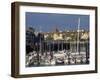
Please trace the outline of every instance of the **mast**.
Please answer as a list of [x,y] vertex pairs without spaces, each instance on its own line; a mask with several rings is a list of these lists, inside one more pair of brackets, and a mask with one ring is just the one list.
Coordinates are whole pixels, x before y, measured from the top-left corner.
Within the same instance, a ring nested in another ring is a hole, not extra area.
[[77,36],[77,52],[79,52],[79,38],[80,26],[80,18],[78,18],[78,25]]
[[39,27],[40,39],[40,54],[41,52],[41,46],[42,48],[41,43],[41,26]]
[[63,41],[61,41],[61,48],[63,52]]

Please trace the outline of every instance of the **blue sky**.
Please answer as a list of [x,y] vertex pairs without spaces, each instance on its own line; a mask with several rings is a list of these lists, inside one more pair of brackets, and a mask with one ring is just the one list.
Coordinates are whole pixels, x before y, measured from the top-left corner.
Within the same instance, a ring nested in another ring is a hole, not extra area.
[[83,15],[69,14],[62,14],[48,13],[40,13],[26,12],[26,16],[25,14],[26,18],[26,27],[32,27],[36,29],[36,31],[39,31],[41,27],[41,31],[46,32],[50,32],[54,31],[55,28],[59,28],[58,29],[63,31],[66,30],[77,30],[78,22],[79,17],[80,19],[80,29],[90,30],[89,29],[89,15]]

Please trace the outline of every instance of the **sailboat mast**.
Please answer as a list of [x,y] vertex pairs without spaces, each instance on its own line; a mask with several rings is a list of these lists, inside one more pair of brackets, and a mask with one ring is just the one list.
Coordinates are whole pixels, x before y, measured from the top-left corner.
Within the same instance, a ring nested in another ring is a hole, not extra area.
[[[40,36],[40,54],[41,52],[41,35]],[[39,33],[41,34],[41,25],[39,28]]]
[[79,38],[80,26],[80,17],[78,20],[78,25],[77,36],[77,52],[79,52]]

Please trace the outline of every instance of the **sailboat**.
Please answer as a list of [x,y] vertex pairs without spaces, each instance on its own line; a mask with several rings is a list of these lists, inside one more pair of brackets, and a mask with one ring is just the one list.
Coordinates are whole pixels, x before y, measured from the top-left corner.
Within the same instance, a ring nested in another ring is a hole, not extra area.
[[78,18],[78,24],[77,31],[77,35],[76,48],[76,52],[72,52],[71,51],[70,56],[72,59],[70,63],[73,64],[77,62],[80,62],[81,61],[79,57],[80,57],[80,50],[79,49],[80,41],[79,36],[80,38],[80,18]]
[[77,41],[75,42],[76,44],[76,51],[75,52],[71,52],[72,55],[79,54],[79,46],[80,38],[79,40],[80,32],[80,19],[79,17],[78,21],[77,34]]
[[[80,17],[78,20],[78,25],[77,38],[77,49],[75,54],[76,62],[80,62],[79,63],[83,60],[83,55],[86,55],[86,52],[84,51],[80,51],[79,46],[80,48],[79,44],[80,46]],[[83,44],[84,46],[84,41]]]
[[[79,49],[80,45],[79,47],[80,43],[80,17],[78,20],[78,29],[77,36],[78,34],[77,39],[77,52],[76,53],[80,54],[78,55],[85,54],[87,53],[84,51],[80,51]],[[83,44],[84,46],[84,41]]]
[[78,19],[78,23],[77,36],[77,47],[76,54],[80,54],[79,50],[79,46],[80,38],[79,40],[80,34],[80,18]]

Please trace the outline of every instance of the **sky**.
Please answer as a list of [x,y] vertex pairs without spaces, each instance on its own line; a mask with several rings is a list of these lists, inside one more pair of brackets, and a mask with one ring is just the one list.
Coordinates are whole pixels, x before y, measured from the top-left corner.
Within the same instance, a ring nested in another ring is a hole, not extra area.
[[71,30],[77,30],[78,26],[79,19],[80,17],[80,29],[89,30],[89,15],[84,15],[70,14],[65,14],[51,13],[38,13],[30,12],[26,12],[25,16],[26,18],[26,27],[31,27],[35,28],[36,31],[40,31],[41,30],[43,32],[51,32],[55,30],[57,27],[60,31]]

